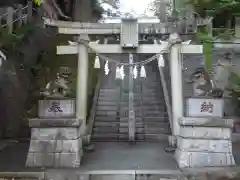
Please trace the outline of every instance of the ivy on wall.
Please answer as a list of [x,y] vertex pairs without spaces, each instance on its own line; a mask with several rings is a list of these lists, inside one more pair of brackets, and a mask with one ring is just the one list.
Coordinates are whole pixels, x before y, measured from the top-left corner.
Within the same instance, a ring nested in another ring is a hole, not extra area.
[[213,59],[212,61],[213,57],[212,55],[213,43],[212,45],[213,38],[208,34],[207,29],[205,26],[201,26],[199,27],[198,28],[198,32],[197,36],[199,41],[200,41],[203,46],[203,51],[205,63],[205,67],[208,72],[211,73],[213,70]]
[[203,51],[205,62],[205,66],[207,70],[207,71],[211,73],[213,70],[213,46],[214,40],[221,39],[219,40],[227,41],[231,41],[234,37],[234,32],[230,29],[224,29],[224,31],[218,30],[213,31],[213,36],[209,34],[208,30],[206,26],[200,26],[199,28],[198,26],[198,31],[197,35],[198,39],[201,43],[203,46]]
[[13,33],[9,34],[8,32],[8,28],[1,28],[0,31],[0,48],[4,51],[11,53],[17,53],[17,47],[23,43],[24,43],[27,38],[36,28],[35,26],[31,25],[25,25],[21,27],[14,30]]

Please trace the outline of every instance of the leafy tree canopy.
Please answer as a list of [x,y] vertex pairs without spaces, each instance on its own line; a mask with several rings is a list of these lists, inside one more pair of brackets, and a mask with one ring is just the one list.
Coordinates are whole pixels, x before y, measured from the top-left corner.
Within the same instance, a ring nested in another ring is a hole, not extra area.
[[223,12],[228,11],[232,13],[232,14],[239,13],[240,11],[240,0],[187,0],[188,5],[189,4],[192,4],[196,12],[202,17],[210,16],[214,17]]

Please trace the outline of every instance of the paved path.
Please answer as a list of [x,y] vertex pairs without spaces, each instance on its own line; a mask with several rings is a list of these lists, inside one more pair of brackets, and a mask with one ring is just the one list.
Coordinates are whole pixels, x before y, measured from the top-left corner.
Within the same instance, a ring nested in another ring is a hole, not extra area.
[[[182,171],[177,166],[172,153],[166,153],[163,148],[166,147],[166,144],[154,143],[140,142],[135,145],[131,145],[126,142],[109,142],[107,143],[97,143],[95,152],[91,153],[85,153],[84,158],[82,162],[82,167],[78,170],[87,171],[85,170],[96,171],[115,170],[119,171],[126,170],[137,170],[142,171],[146,170],[159,171],[169,171],[178,172]],[[25,164],[29,143],[25,142],[26,143],[19,143],[8,147],[0,152],[0,172],[4,172],[8,171],[11,172],[28,171],[33,172],[42,171],[45,169],[37,168],[25,168]],[[233,149],[235,160],[238,166],[240,166],[240,144],[234,144]]]
[[[174,160],[173,154],[164,152],[164,148],[168,144],[157,143],[153,143],[141,142],[131,145],[126,142],[101,142],[95,144],[95,151],[91,153],[85,153],[83,158],[81,170],[178,170],[177,165]],[[29,170],[34,171],[37,169],[29,169],[25,168],[25,163],[28,151],[29,143],[25,142],[26,143],[20,143],[13,145],[6,148],[0,152],[0,172],[5,171],[24,171]]]

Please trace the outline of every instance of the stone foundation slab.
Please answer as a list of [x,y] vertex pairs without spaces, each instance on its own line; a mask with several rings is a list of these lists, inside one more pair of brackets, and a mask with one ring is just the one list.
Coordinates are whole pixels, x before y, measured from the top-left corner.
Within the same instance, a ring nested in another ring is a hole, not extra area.
[[81,149],[80,151],[72,153],[39,153],[29,152],[28,155],[27,159],[26,166],[31,167],[56,167],[75,168],[80,167],[81,160],[82,158],[83,152]]
[[232,153],[218,153],[200,152],[196,152],[182,151],[178,149],[177,149],[175,153],[175,158],[177,162],[179,167],[182,168],[192,167],[196,168],[201,167],[220,167],[231,166],[235,165],[235,161],[233,157]]
[[202,139],[197,139],[183,138],[179,137],[177,141],[177,148],[183,150],[192,152],[196,152],[198,151],[203,152],[224,153],[232,153],[232,141],[230,140],[220,140]]
[[231,139],[232,131],[230,128],[214,127],[207,127],[185,126],[181,126],[179,134],[180,137],[195,139]]
[[[51,125],[47,126],[45,125],[41,127],[41,123],[37,123],[31,128],[31,140],[27,159],[26,166],[31,167],[72,167],[72,168],[76,167],[80,167],[81,159],[83,155],[82,142],[83,137],[84,133],[84,128],[82,124],[75,127],[76,123],[71,127],[69,124],[65,127],[62,126],[58,127],[55,123],[55,127],[50,123],[52,119],[47,119],[50,121],[47,123]],[[30,121],[40,122],[43,119],[31,119]],[[60,120],[54,119],[53,123],[57,121],[59,125]],[[70,120],[72,124],[74,121],[73,119]],[[65,118],[64,123],[68,122]],[[76,120],[74,122],[80,122]],[[35,125],[39,124],[40,126]]]

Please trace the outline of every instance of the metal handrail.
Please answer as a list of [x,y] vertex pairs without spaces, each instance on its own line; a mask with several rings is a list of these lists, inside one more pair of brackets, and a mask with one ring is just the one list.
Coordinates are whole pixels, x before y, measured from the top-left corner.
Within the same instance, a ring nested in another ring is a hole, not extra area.
[[94,122],[96,113],[97,103],[99,97],[100,87],[103,76],[103,75],[100,71],[100,77],[98,79],[95,89],[94,97],[93,98],[92,105],[89,116],[87,122],[88,122],[87,126],[85,130],[84,137],[85,135],[85,141],[89,144],[91,140],[91,137],[93,129]]
[[163,90],[164,98],[167,110],[167,112],[170,124],[171,132],[173,132],[172,111],[171,102],[170,104],[170,99],[167,87],[167,84],[165,80],[165,76],[163,72],[163,67],[160,67],[159,65],[160,78]]
[[[27,18],[28,14],[22,13],[24,14],[20,17],[18,17],[12,20],[14,21],[11,23],[14,23],[20,20],[20,19],[25,20]],[[17,13],[19,11],[25,11],[28,7],[28,5],[25,6],[21,8],[16,9],[12,12],[14,13]],[[6,13],[0,16],[0,22],[2,19],[6,19],[6,18],[9,14],[10,13]],[[7,23],[3,24],[1,22],[1,27],[6,27],[7,25]],[[13,17],[15,17],[14,15]]]

